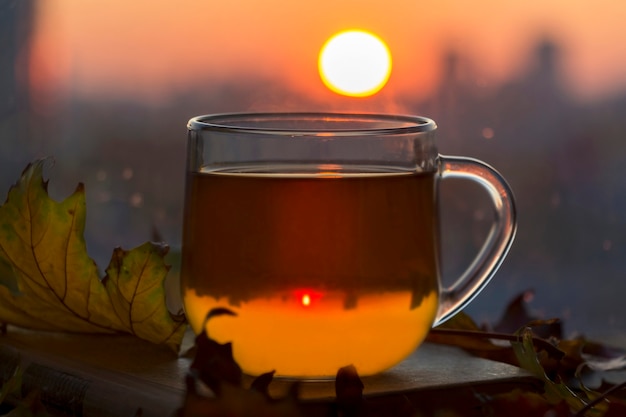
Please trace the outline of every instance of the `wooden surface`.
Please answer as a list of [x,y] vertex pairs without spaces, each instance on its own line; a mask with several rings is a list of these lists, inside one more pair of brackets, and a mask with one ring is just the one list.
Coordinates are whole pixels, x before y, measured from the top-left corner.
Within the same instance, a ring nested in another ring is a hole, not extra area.
[[[18,362],[24,371],[25,389],[44,388],[44,402],[61,414],[92,416],[113,416],[132,415],[139,407],[145,417],[171,415],[180,407],[184,392],[184,377],[191,361],[190,349],[193,345],[193,335],[187,335],[179,356],[166,348],[159,347],[130,336],[74,335],[28,331],[10,328],[7,334],[0,336],[0,379],[6,380]],[[453,395],[457,398],[464,393],[470,395],[476,391],[503,392],[514,387],[536,389],[537,381],[525,371],[506,364],[473,357],[454,347],[426,344],[406,360],[390,370],[375,376],[362,378],[364,385],[364,395],[368,398],[385,398],[400,395],[419,402],[440,400]],[[334,381],[315,381],[300,384],[299,396],[309,416],[321,413],[333,402],[335,390]],[[271,395],[281,397],[290,385],[291,381],[275,380],[270,387]],[[253,378],[245,378],[245,384],[249,383]]]

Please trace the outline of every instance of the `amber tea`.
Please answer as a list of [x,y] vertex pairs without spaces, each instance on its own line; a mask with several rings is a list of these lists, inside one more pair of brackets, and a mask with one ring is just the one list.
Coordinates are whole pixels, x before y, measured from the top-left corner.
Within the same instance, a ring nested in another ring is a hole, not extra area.
[[[231,342],[235,359],[246,373],[256,375],[274,370],[278,376],[301,378],[334,378],[341,367],[353,364],[361,376],[384,371],[407,357],[420,345],[431,327],[446,320],[465,307],[492,278],[507,253],[515,233],[516,223],[513,196],[505,180],[491,167],[475,159],[439,155],[435,142],[436,123],[428,118],[406,115],[333,113],[231,113],[193,117],[188,124],[187,170],[181,275],[181,289],[186,315],[195,333],[206,330],[210,337],[222,343]],[[458,178],[475,182],[487,192],[494,206],[494,222],[483,246],[465,272],[449,286],[442,287],[439,266],[438,184],[447,178]],[[227,308],[236,315],[218,315],[206,320],[207,313],[216,308]]]
[[207,312],[216,307],[226,307],[235,312],[237,317],[219,316],[208,323],[209,336],[221,342],[232,341],[235,359],[247,373],[254,374],[275,370],[278,375],[301,376],[326,376],[335,374],[340,367],[353,364],[363,376],[394,365],[412,352],[425,337],[433,322],[438,304],[437,221],[434,173],[404,172],[373,172],[367,168],[358,168],[346,173],[245,173],[211,172],[189,173],[188,202],[184,231],[182,286],[187,315],[194,330],[199,333]]

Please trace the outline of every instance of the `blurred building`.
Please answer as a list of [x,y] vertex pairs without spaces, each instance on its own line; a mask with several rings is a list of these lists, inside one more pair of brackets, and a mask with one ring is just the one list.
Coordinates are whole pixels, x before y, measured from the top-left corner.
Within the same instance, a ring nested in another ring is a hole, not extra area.
[[23,168],[21,161],[27,157],[29,144],[28,137],[29,108],[28,73],[28,47],[33,27],[34,5],[34,0],[0,0],[0,182],[0,189],[4,189],[6,185],[4,181],[8,179],[13,179],[15,171],[19,173]]

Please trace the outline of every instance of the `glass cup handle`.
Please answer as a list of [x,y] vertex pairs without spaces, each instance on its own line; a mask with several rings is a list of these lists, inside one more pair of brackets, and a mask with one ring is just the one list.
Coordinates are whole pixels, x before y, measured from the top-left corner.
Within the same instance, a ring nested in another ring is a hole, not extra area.
[[467,179],[478,183],[487,191],[492,200],[495,210],[495,220],[483,245],[476,257],[466,270],[451,286],[442,289],[440,297],[440,305],[434,326],[443,323],[465,307],[483,289],[493,276],[503,261],[512,243],[517,228],[516,212],[513,193],[503,177],[494,169],[481,161],[471,158],[439,155],[439,174],[441,179],[452,178],[458,178]]

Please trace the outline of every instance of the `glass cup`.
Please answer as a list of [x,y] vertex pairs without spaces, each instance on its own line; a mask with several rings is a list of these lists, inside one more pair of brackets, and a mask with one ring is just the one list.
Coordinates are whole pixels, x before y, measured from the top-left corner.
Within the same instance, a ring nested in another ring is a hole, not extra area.
[[[200,116],[189,120],[185,210],[182,253],[181,287],[185,313],[196,334],[205,329],[210,337],[222,343],[232,342],[233,356],[246,374],[255,375],[274,370],[277,376],[303,378],[333,378],[340,367],[353,364],[360,375],[371,375],[390,368],[411,354],[422,342],[432,326],[443,322],[467,305],[489,281],[505,257],[515,235],[516,221],[513,194],[504,179],[491,167],[475,159],[439,155],[435,140],[436,122],[423,117],[394,115],[317,113],[244,113]],[[455,177],[480,183],[494,202],[495,220],[486,241],[470,266],[452,286],[443,289],[440,278],[438,181]],[[205,321],[208,312],[217,307],[233,310],[234,316],[220,315]]]

